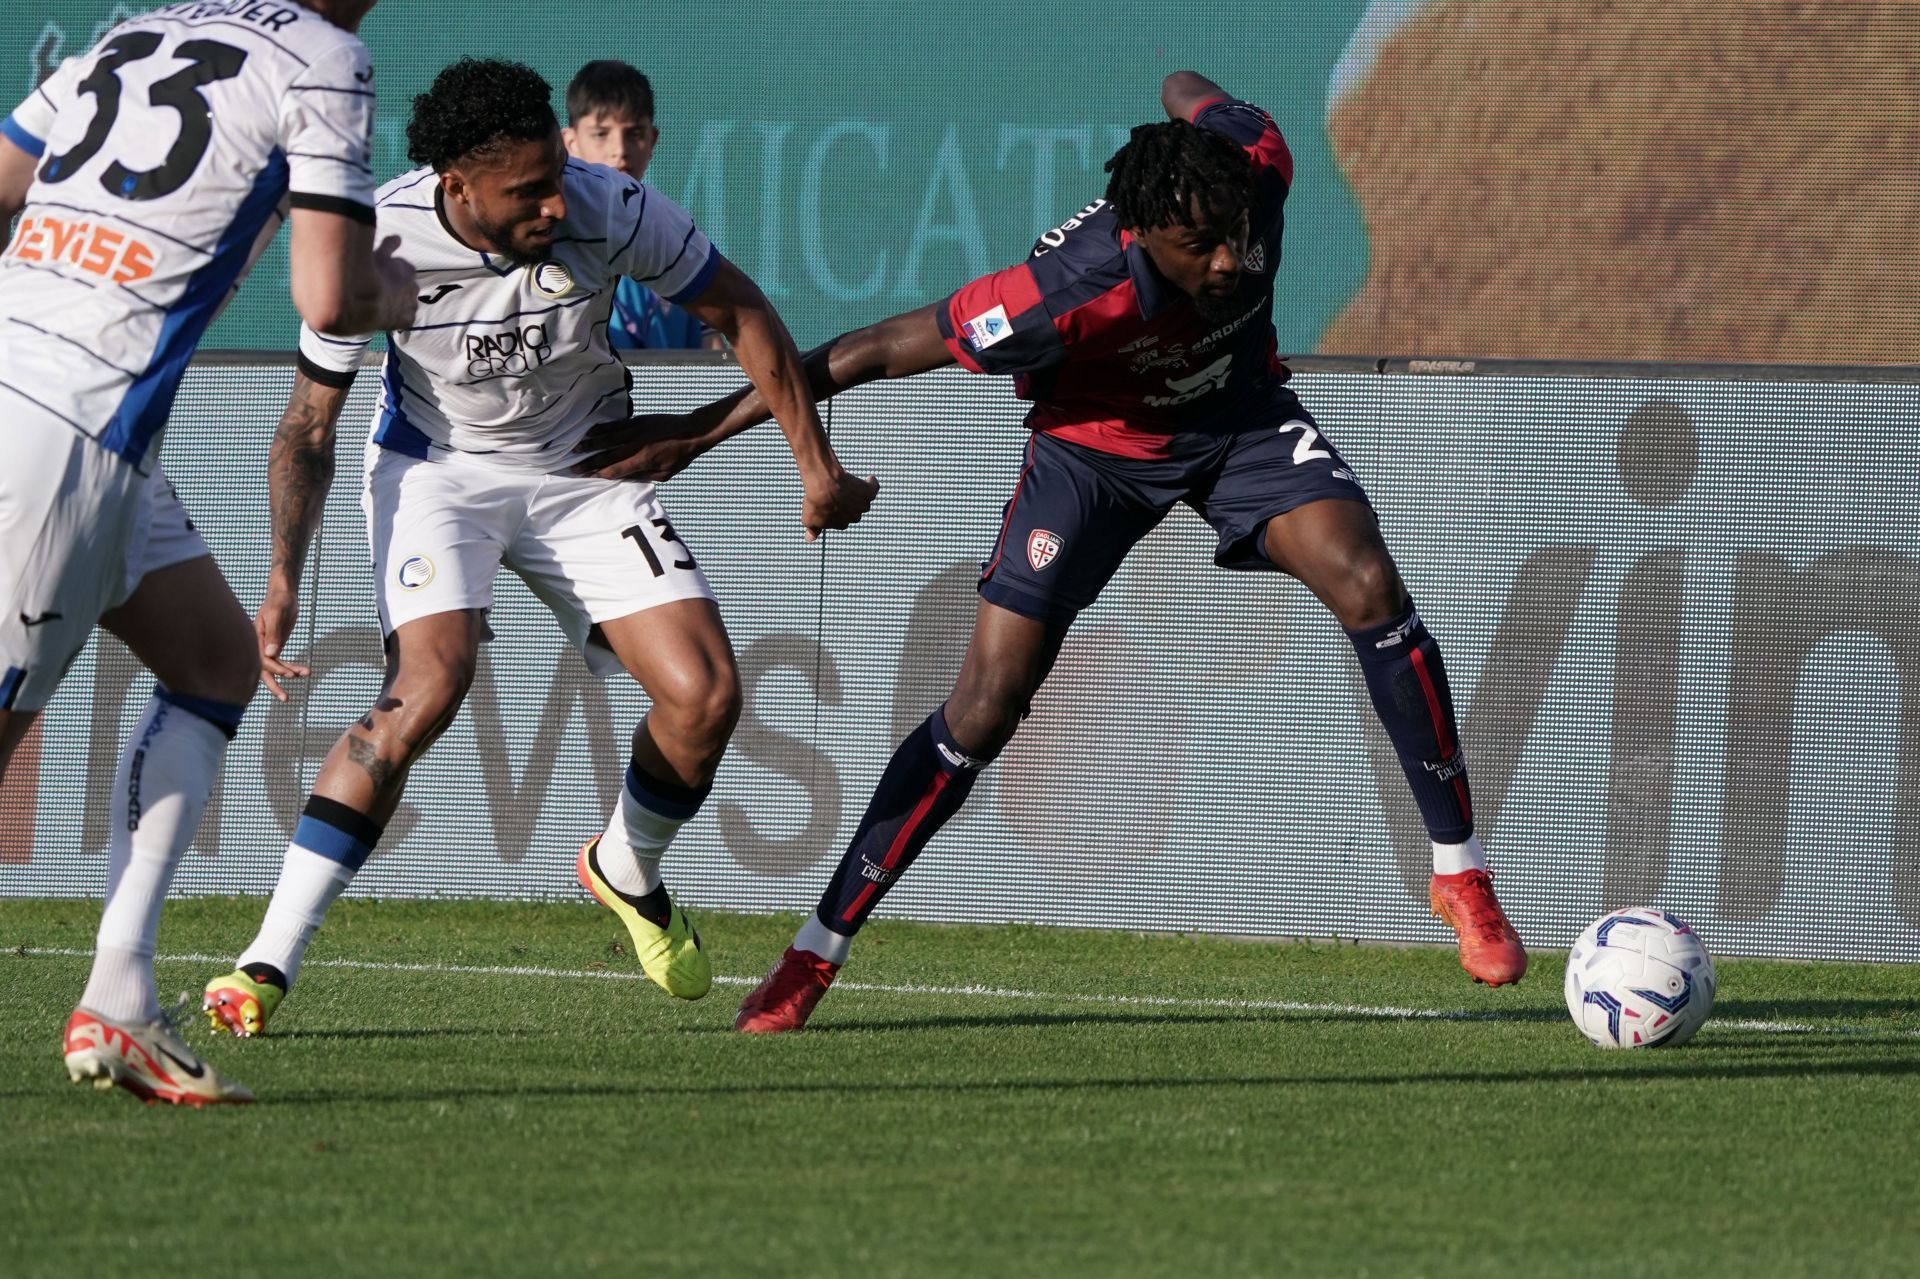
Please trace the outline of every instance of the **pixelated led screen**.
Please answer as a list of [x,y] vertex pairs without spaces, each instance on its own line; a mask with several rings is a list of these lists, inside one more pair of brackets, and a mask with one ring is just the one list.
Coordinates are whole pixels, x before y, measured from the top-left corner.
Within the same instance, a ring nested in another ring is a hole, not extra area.
[[[1531,945],[1564,945],[1602,908],[1653,901],[1680,912],[1726,953],[1920,960],[1920,563],[1913,556],[1920,393],[1914,386],[1304,373],[1295,385],[1362,478],[1451,671],[1480,822],[1509,912]],[[1139,546],[1100,602],[1080,619],[1030,721],[883,909],[925,919],[1442,941],[1425,903],[1426,841],[1338,626],[1287,578],[1216,571],[1205,525],[1181,508]],[[798,911],[814,901],[895,742],[946,694],[973,618],[973,583],[1020,465],[1022,407],[1004,382],[950,371],[840,396],[830,426],[845,461],[883,478],[881,503],[858,529],[810,547],[798,530],[799,489],[777,431],[749,432],[665,486],[664,502],[716,589],[744,674],[749,704],[711,801],[669,855],[669,881],[699,905]],[[503,576],[482,671],[459,722],[414,772],[405,804],[353,891],[398,896],[569,897],[574,851],[610,811],[643,699],[629,680],[593,681],[526,588]],[[179,885],[186,893],[265,892],[321,756],[377,689],[379,648],[358,499],[358,464],[376,379],[355,387],[299,640],[319,674],[289,707],[257,698]],[[105,873],[104,789],[147,684],[111,645],[85,654],[0,799],[0,894],[95,894]],[[244,601],[257,602],[268,561],[264,453],[292,374],[285,366],[200,367],[190,372],[167,445],[170,473]],[[739,384],[731,368],[638,367],[635,397],[647,409],[689,408]]]

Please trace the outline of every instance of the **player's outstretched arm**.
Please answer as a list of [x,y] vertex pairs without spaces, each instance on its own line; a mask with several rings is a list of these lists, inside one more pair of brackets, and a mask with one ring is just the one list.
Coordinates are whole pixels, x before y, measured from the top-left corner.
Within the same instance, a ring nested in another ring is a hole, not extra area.
[[279,678],[305,678],[310,668],[281,660],[281,652],[298,618],[299,588],[312,538],[318,526],[335,470],[335,429],[351,383],[330,387],[312,379],[304,371],[296,374],[293,390],[274,437],[269,458],[272,555],[266,595],[254,621],[260,647],[263,681],[276,699],[288,700]]
[[[596,428],[584,439],[580,450],[593,454],[576,469],[609,478],[667,480],[709,449],[774,416],[758,387],[752,385],[688,414],[638,417]],[[954,358],[941,337],[935,318],[944,303],[934,303],[834,338],[802,357],[809,395],[816,402],[868,381],[906,377],[954,363]]]
[[810,541],[826,529],[844,529],[862,518],[877,493],[879,483],[871,477],[861,480],[844,471],[821,425],[802,360],[785,325],[755,283],[722,257],[709,285],[685,305],[690,312],[727,338],[748,378],[781,427],[798,465],[805,489],[802,522]]
[[1219,85],[1196,72],[1183,70],[1168,75],[1163,82],[1161,95],[1163,107],[1169,119],[1191,121],[1199,108],[1208,103],[1232,96]]
[[302,320],[318,333],[348,338],[410,326],[418,305],[413,265],[397,255],[399,236],[388,236],[375,250],[373,226],[354,217],[318,209],[294,207],[291,217],[290,271],[292,300]]

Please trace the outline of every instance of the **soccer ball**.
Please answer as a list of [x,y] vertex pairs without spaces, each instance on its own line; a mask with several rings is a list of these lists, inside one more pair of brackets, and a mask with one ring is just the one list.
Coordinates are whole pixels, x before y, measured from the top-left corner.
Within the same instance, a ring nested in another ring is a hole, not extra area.
[[1579,937],[1568,956],[1564,997],[1575,1024],[1595,1045],[1604,1048],[1670,1047],[1686,1043],[1706,1021],[1715,1002],[1716,980],[1712,959],[1699,937],[1683,921],[1662,909],[1638,907],[1615,911],[1595,921]]

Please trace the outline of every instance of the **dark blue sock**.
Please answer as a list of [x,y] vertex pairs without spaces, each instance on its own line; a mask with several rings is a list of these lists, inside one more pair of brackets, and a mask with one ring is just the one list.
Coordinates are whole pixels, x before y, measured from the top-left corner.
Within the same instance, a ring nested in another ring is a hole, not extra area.
[[1374,706],[1398,756],[1431,838],[1439,844],[1464,843],[1473,833],[1472,804],[1448,682],[1438,646],[1412,605],[1392,621],[1368,629],[1346,632],[1355,649]]
[[911,864],[929,840],[961,806],[988,760],[973,756],[959,746],[947,728],[942,706],[902,741],[887,766],[866,811],[816,910],[823,925],[844,936],[854,935],[894,882]]
[[156,686],[155,695],[158,699],[204,719],[220,730],[230,741],[235,738],[247,707],[243,704],[234,704],[177,693],[162,686]]

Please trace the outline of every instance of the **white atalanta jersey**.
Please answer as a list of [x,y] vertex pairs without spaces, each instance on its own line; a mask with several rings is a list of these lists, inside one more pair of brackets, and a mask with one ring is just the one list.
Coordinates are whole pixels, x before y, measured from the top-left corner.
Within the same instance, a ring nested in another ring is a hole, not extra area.
[[[592,425],[629,414],[629,376],[608,342],[608,323],[619,277],[629,275],[670,300],[685,301],[702,293],[721,261],[687,212],[659,192],[610,168],[568,160],[561,181],[567,211],[544,261],[518,265],[464,245],[446,223],[437,176],[427,167],[401,175],[380,189],[377,236],[399,235],[399,253],[417,267],[421,303],[411,328],[391,333],[373,439],[385,449],[432,461],[453,457],[550,473],[573,465],[572,447]],[[351,377],[370,338],[347,343],[302,329],[299,364],[310,379],[337,386]]]
[[[18,227],[0,262],[0,403],[37,406],[39,417],[62,421],[145,470],[155,451],[181,375],[200,338],[293,205],[370,219],[374,190],[370,158],[375,104],[372,67],[359,39],[290,0],[196,0],[173,4],[123,22],[90,51],[68,60],[0,125],[9,140],[40,159]],[[0,409],[0,442],[13,413]]]

